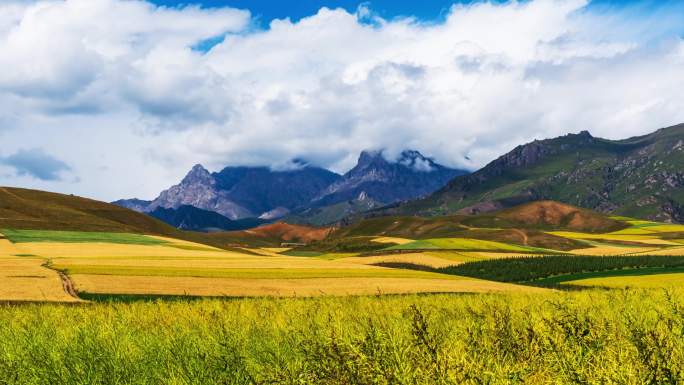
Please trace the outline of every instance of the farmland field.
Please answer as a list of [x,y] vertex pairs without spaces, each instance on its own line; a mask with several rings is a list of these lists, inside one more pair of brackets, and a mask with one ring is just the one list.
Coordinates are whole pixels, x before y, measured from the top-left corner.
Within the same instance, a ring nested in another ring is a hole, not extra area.
[[[7,295],[0,291],[0,299],[35,300],[46,298],[78,301],[65,293],[57,272],[63,272],[75,290],[85,296],[89,294],[135,294],[213,296],[304,296],[392,293],[520,291],[539,290],[527,287],[444,274],[376,266],[380,260],[369,260],[350,254],[331,253],[308,257],[282,255],[286,248],[273,248],[234,250],[223,250],[176,239],[126,234],[44,231],[5,231],[7,237],[15,243],[4,240],[5,254],[26,266],[31,264],[42,272],[43,282],[52,282],[51,293],[36,292],[40,286],[26,288],[27,295],[13,297],[13,290],[22,290],[10,281],[5,281]],[[461,262],[464,258],[453,255],[439,257],[424,255],[417,261],[442,267]],[[32,256],[21,260],[11,254]]]
[[13,243],[36,242],[84,243],[91,242],[99,242],[123,244],[138,244],[143,245],[160,244],[167,243],[164,240],[143,235],[126,233],[93,232],[75,231],[58,231],[36,230],[22,230],[2,229],[0,232]]
[[669,271],[660,271],[656,270],[648,271],[639,271],[629,272],[625,274],[601,274],[594,278],[588,277],[578,277],[579,279],[564,281],[562,284],[576,286],[610,288],[616,289],[631,288],[654,288],[659,289],[684,286],[684,269],[673,269]]
[[[609,223],[610,231],[598,232],[595,227],[568,230],[475,228],[478,217],[463,225],[441,217],[436,223],[446,227],[433,231],[434,223],[407,217],[406,222],[378,220],[374,227],[401,225],[396,233],[360,235],[358,227],[349,238],[313,238],[306,245],[290,248],[278,236],[306,236],[307,229],[282,224],[244,233],[254,237],[250,244],[205,244],[170,236],[119,232],[35,230],[3,230],[0,242],[0,301],[13,302],[0,308],[0,383],[61,384],[79,383],[154,384],[386,384],[569,383],[672,384],[684,381],[683,304],[684,246],[678,227],[650,222]],[[416,223],[421,237],[410,238]],[[495,221],[490,217],[480,221],[490,227]],[[224,239],[236,240],[234,233]]]
[[674,289],[668,292],[647,290],[522,293],[468,295],[325,297],[310,299],[242,299],[232,300],[175,298],[167,301],[122,297],[116,301],[77,306],[38,304],[15,307],[0,307],[0,380],[6,383],[47,384],[163,384],[404,384],[557,383],[675,384],[684,381],[683,289]]

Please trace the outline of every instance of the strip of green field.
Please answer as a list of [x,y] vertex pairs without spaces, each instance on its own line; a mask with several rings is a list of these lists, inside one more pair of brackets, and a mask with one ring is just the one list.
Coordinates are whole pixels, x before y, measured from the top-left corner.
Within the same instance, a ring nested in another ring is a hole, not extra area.
[[167,241],[138,234],[124,233],[98,232],[63,231],[41,230],[28,230],[2,229],[1,231],[12,243],[43,242],[84,243],[91,243],[95,242],[124,244],[147,245],[156,245],[169,243]]
[[431,239],[419,240],[399,245],[395,245],[382,250],[448,250],[471,251],[494,251],[517,252],[527,253],[536,252],[549,252],[549,250],[538,248],[515,245],[492,241],[464,238],[437,238]]
[[91,275],[149,276],[188,277],[213,278],[231,278],[238,279],[242,278],[259,279],[297,279],[320,278],[416,278],[439,279],[464,279],[457,276],[411,270],[393,269],[278,269],[232,269],[188,268],[147,268],[123,266],[89,265],[83,265],[68,267],[57,265],[52,268],[64,271],[70,275],[86,274]]
[[571,274],[556,276],[542,279],[534,281],[535,284],[546,285],[556,285],[564,283],[572,283],[572,281],[594,278],[623,277],[637,276],[669,274],[684,273],[684,267],[647,267],[643,268],[629,268],[605,271],[586,272]]

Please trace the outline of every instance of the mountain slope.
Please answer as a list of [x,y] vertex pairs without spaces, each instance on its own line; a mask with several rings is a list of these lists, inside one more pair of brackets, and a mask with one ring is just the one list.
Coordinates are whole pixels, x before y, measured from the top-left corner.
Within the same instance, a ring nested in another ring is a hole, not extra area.
[[292,240],[304,241],[318,238],[329,230],[318,228],[280,224],[277,231],[269,229],[207,233],[199,233],[180,230],[147,215],[111,204],[81,197],[28,189],[0,187],[0,229],[60,230],[118,232],[155,235],[170,237],[228,249],[238,246],[279,246],[281,242]]
[[176,208],[186,205],[209,211],[213,211],[231,219],[255,216],[247,208],[234,201],[227,192],[217,187],[218,183],[212,174],[199,164],[194,166],[179,184],[175,185],[164,191],[144,209],[145,212],[151,212],[158,208]]
[[[542,201],[528,203],[492,213],[472,215],[457,215],[430,217],[399,216],[370,217],[337,229],[319,246],[334,249],[352,240],[361,240],[379,236],[413,239],[461,238],[493,241],[558,250],[568,250],[586,247],[582,242],[549,234],[548,231],[566,230],[593,233],[603,233],[620,230],[629,227],[627,223],[612,219],[602,214],[556,202]],[[310,249],[319,247],[316,243],[306,247]]]
[[301,210],[286,218],[288,221],[321,225],[337,222],[346,217],[397,202],[424,196],[442,187],[455,176],[466,174],[467,171],[448,168],[437,163],[416,151],[403,151],[396,161],[387,160],[381,151],[364,151],[360,155],[356,166],[346,173],[340,179],[323,190],[314,198],[306,209]]
[[248,218],[236,220],[231,220],[215,212],[199,209],[193,206],[184,205],[175,209],[159,207],[147,214],[156,218],[181,230],[200,231],[228,231],[248,229],[259,226],[268,222],[257,218]]
[[[203,210],[215,212],[232,220],[262,216],[269,219],[285,215],[291,210],[307,204],[323,189],[340,178],[337,174],[324,169],[305,165],[298,169],[293,170],[275,171],[265,167],[227,167],[217,173],[211,173],[199,164],[193,167],[180,183],[161,192],[157,198],[150,202],[137,199],[120,200],[112,203],[141,212],[152,212],[159,208],[176,209],[182,206],[192,206]],[[210,227],[208,222],[205,227]]]
[[339,179],[339,175],[324,169],[306,165],[297,169],[280,171],[272,170],[266,167],[227,167],[217,173],[213,174],[219,190],[225,191],[228,197],[257,216],[281,208],[292,210],[308,204],[319,192]]
[[[357,165],[343,176],[321,168],[311,166],[300,161],[294,163],[299,167],[293,170],[273,170],[266,167],[227,167],[216,173],[211,173],[200,165],[194,166],[181,182],[162,192],[152,202],[136,199],[118,200],[115,204],[141,212],[152,212],[160,208],[177,209],[182,206],[192,206],[203,210],[215,212],[232,220],[254,217],[270,220],[285,218],[290,222],[322,225],[335,222],[349,215],[381,207],[390,203],[420,197],[437,190],[455,176],[467,172],[444,167],[415,151],[404,151],[396,161],[388,161],[381,152],[365,152],[361,154]],[[213,227],[211,223],[202,224],[195,220],[193,224],[196,228]],[[170,213],[158,217],[170,219]],[[168,221],[172,224],[177,224],[172,220]]]
[[97,231],[125,232],[174,236],[178,233],[176,229],[160,221],[140,213],[114,205],[85,198],[35,190],[16,188],[0,187],[0,228],[49,230]]
[[554,200],[606,213],[673,222],[684,222],[684,124],[662,129],[648,135],[617,141],[595,138],[585,131],[556,138],[528,143],[495,160],[475,173],[453,179],[447,186],[426,198],[378,211],[377,215],[405,214],[438,215],[460,212],[469,214],[494,210],[533,200]]
[[386,159],[381,151],[372,152],[364,151],[360,155],[356,166],[349,171],[338,181],[329,186],[318,195],[313,201],[314,205],[321,206],[351,200],[363,194],[369,199],[386,204],[422,196],[443,187],[447,182],[456,176],[466,174],[466,171],[447,168],[422,155],[416,151],[404,151],[399,158],[393,162]]

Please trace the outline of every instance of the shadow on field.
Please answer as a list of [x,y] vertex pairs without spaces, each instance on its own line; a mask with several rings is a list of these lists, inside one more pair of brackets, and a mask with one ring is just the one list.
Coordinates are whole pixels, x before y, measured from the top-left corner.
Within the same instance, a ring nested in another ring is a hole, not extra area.
[[263,296],[204,296],[182,295],[156,295],[134,294],[103,294],[79,293],[79,297],[84,300],[96,303],[121,303],[154,302],[160,301],[169,302],[200,302],[206,300],[216,300],[228,302],[247,300],[253,300],[257,301],[266,298],[276,300],[284,300],[315,301],[324,298],[355,297],[359,298],[386,297],[427,297],[439,295],[444,295],[458,297],[467,297],[477,295],[477,293],[459,292],[436,292],[414,293],[384,293],[380,292],[372,295],[321,296],[287,296],[283,297]]

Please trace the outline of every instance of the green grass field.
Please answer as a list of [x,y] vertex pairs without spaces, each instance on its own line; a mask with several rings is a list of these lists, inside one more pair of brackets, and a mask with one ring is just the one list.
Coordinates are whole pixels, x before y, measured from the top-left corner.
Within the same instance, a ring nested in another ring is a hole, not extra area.
[[424,384],[676,384],[684,381],[684,290],[666,292],[635,290],[624,292],[595,291],[505,295],[420,295],[295,299],[190,300],[179,297],[149,301],[142,297],[122,296],[120,300],[137,302],[112,302],[75,306],[38,304],[0,307],[0,382],[10,384],[286,384]]
[[155,245],[169,243],[166,241],[138,234],[124,233],[98,232],[68,231],[35,230],[0,229],[0,232],[13,243],[40,242],[80,243],[98,242],[107,243],[125,244],[146,245]]
[[548,252],[548,250],[538,248],[521,246],[499,242],[475,239],[461,238],[439,238],[431,239],[419,240],[404,244],[387,247],[383,250],[449,250],[472,251],[493,251],[516,252],[526,253],[537,252]]

